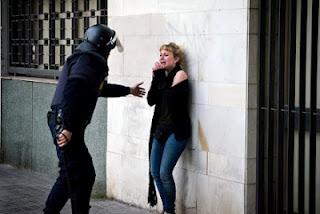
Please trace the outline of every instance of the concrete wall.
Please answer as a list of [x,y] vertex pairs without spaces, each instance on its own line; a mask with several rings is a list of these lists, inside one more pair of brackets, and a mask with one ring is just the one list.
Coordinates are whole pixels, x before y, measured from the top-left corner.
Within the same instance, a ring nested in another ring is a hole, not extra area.
[[[112,52],[109,62],[110,72],[109,82],[131,83],[145,81],[144,87],[149,88],[151,79],[151,67],[159,55],[159,45],[173,41],[185,48],[188,65],[187,71],[191,80],[192,90],[191,114],[193,125],[193,135],[174,172],[177,188],[177,213],[219,213],[228,214],[255,213],[255,157],[256,93],[257,51],[257,32],[248,30],[258,24],[257,1],[237,0],[180,0],[176,1],[166,0],[109,0],[108,4],[109,14],[109,25],[115,29],[123,42],[125,50],[123,54]],[[108,101],[108,110],[107,181],[107,196],[143,207],[148,207],[147,201],[148,181],[148,138],[153,109],[148,106],[145,99],[130,97],[111,100]],[[155,209],[162,211],[161,201]]]
[[[55,150],[46,120],[46,114],[49,109],[51,101],[55,88],[55,83],[46,80],[36,81],[36,79],[8,79],[2,79],[1,90],[2,97],[1,110],[2,119],[1,123],[2,158],[4,162],[17,167],[27,168],[33,171],[56,177],[58,170]],[[86,133],[86,142],[93,158],[97,176],[94,188],[93,194],[99,196],[104,196],[106,187],[106,168],[105,164],[107,128],[106,99],[100,99],[93,117],[92,122],[89,126]]]

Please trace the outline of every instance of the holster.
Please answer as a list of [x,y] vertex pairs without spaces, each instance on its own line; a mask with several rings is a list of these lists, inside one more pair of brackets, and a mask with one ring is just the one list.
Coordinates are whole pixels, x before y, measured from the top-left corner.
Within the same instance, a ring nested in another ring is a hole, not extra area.
[[53,123],[55,126],[55,135],[56,135],[60,134],[63,130],[64,129],[62,113],[62,109],[54,109],[47,112],[47,121],[49,126],[51,126]]

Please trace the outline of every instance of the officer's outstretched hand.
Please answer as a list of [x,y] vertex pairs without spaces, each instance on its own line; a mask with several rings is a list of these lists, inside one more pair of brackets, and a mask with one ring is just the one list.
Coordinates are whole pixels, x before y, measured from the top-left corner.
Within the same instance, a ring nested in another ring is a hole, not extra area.
[[69,131],[65,129],[57,136],[57,143],[60,148],[61,148],[67,145],[70,141],[72,136],[72,132]]
[[132,87],[130,87],[130,94],[134,95],[132,96],[143,97],[145,94],[146,93],[144,88],[140,87],[143,83],[144,82],[141,82]]

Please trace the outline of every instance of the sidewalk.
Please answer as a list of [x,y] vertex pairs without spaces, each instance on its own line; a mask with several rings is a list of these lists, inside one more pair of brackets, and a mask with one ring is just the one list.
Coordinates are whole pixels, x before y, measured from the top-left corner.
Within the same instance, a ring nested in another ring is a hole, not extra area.
[[[46,198],[54,181],[43,175],[26,170],[21,169],[17,169],[5,164],[0,164],[0,214],[41,214]],[[90,214],[154,214],[157,212],[153,212],[117,202],[116,201],[91,199],[91,205]],[[60,214],[71,214],[71,206],[69,201]]]

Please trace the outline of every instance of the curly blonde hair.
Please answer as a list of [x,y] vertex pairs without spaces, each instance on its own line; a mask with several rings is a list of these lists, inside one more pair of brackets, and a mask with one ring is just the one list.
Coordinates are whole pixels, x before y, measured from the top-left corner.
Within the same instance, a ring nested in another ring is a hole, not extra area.
[[165,50],[170,52],[173,53],[174,58],[179,58],[179,61],[177,63],[182,67],[180,68],[185,69],[185,55],[181,47],[176,44],[177,43],[171,42],[170,43],[161,45],[160,50]]

